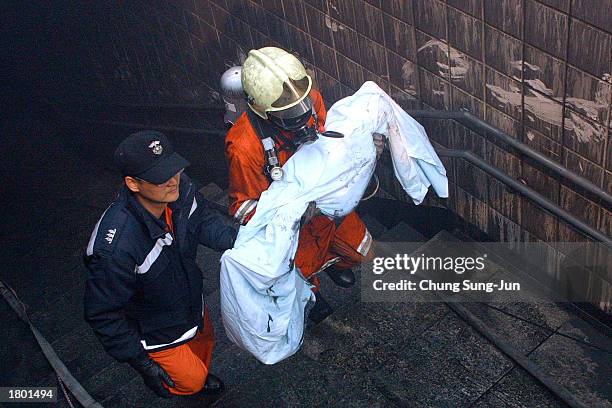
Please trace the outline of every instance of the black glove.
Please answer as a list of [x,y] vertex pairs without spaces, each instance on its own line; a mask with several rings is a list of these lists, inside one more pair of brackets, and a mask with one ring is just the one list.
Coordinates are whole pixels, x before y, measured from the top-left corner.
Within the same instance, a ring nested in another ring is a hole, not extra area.
[[145,384],[159,396],[165,398],[170,398],[172,395],[168,389],[163,386],[164,383],[170,387],[174,387],[175,385],[172,379],[162,367],[148,356],[145,352],[140,356],[127,362],[142,376]]

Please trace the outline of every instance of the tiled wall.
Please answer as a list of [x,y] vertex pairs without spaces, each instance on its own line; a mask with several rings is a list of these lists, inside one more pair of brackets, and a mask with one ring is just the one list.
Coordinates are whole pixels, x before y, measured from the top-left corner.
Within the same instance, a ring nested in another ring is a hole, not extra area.
[[[74,34],[83,40],[78,54],[91,82],[88,95],[108,101],[163,103],[208,103],[225,68],[240,63],[247,50],[273,44],[296,52],[313,74],[328,104],[355,91],[364,80],[374,80],[407,109],[416,108],[467,110],[607,190],[612,191],[611,103],[612,99],[612,0],[187,0],[177,1],[98,3],[93,10],[71,10],[81,23]],[[513,192],[480,170],[460,160],[446,160],[451,182],[451,198],[443,203],[494,238],[504,241],[535,240],[554,242],[585,240],[585,236]],[[438,145],[471,150],[550,199],[590,225],[611,236],[612,214],[602,203],[499,144],[454,122],[424,121],[431,137]],[[598,280],[597,287],[610,289],[610,276]]]

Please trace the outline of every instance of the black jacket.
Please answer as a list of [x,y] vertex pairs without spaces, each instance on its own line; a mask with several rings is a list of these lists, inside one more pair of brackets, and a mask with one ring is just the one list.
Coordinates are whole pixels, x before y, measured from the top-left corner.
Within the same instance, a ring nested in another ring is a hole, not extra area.
[[120,361],[125,361],[142,354],[144,350],[157,351],[184,343],[195,331],[202,329],[203,297],[202,273],[195,263],[197,245],[202,244],[217,250],[232,248],[236,235],[235,229],[225,223],[222,215],[209,208],[187,176],[183,174],[180,183],[180,195],[177,201],[171,204],[174,234],[167,232],[165,221],[156,218],[143,207],[124,185],[117,199],[104,213],[93,231],[86,253],[85,262],[89,272],[85,293],[85,317],[108,353]]

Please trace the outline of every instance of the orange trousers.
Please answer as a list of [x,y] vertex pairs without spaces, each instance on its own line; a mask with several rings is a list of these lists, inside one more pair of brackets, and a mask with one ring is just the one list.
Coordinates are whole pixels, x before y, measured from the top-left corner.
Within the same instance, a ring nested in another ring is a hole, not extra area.
[[355,212],[350,212],[337,228],[335,222],[323,215],[315,216],[300,229],[299,243],[296,255],[295,262],[302,272],[305,278],[310,278],[311,282],[318,288],[319,284],[318,276],[312,276],[321,269],[326,263],[335,264],[336,268],[347,269],[356,266],[372,258],[373,254],[371,248],[372,239],[364,223]]
[[211,363],[214,346],[214,331],[207,308],[205,308],[204,319],[204,327],[201,332],[197,332],[196,336],[186,343],[176,347],[148,354],[154,360],[165,370],[175,383],[175,388],[167,387],[172,394],[181,395],[187,395],[197,393],[204,387],[205,381],[208,375]]

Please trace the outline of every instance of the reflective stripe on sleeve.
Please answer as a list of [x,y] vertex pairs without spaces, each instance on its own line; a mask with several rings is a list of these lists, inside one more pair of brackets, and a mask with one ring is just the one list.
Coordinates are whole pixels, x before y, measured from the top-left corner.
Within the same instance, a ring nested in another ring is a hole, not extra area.
[[366,256],[370,249],[372,242],[372,237],[368,230],[366,229],[364,236],[362,240],[357,249],[357,253],[358,251],[362,256]]

